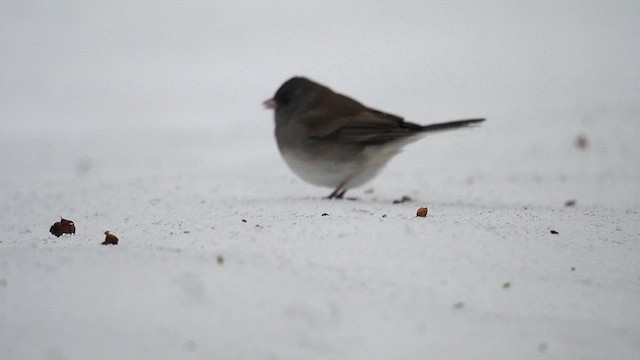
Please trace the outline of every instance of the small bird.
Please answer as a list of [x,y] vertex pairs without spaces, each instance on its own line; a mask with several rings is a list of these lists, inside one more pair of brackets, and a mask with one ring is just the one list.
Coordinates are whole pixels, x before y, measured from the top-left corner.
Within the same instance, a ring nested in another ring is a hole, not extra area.
[[284,83],[277,91],[274,97],[263,102],[264,107],[275,111],[275,135],[280,153],[292,171],[308,183],[335,189],[327,198],[332,199],[342,199],[348,189],[362,185],[375,177],[390,159],[399,153],[405,145],[417,140],[428,133],[467,127],[485,121],[484,117],[425,125],[411,123],[398,116],[370,108],[351,98],[337,93],[327,87],[304,77],[293,77]]

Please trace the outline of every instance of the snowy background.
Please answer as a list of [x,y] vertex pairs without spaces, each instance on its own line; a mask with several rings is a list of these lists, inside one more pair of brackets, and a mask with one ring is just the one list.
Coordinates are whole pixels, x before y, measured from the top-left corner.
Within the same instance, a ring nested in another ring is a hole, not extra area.
[[[0,5],[0,358],[10,359],[638,359],[640,347],[640,1],[517,1],[283,2],[49,1],[4,1]],[[294,177],[279,156],[273,135],[273,114],[260,106],[286,79],[303,74],[367,104],[420,123],[484,116],[489,120],[480,128],[428,137],[407,147],[376,180],[349,193],[359,201],[323,201],[330,190],[313,187]],[[76,221],[77,234],[55,238],[47,230],[61,216]],[[106,229],[120,237],[119,246],[100,246]],[[419,206],[429,207],[427,218],[414,217]],[[406,204],[391,204],[405,194],[414,199]],[[579,135],[587,140],[586,148],[575,146]]]

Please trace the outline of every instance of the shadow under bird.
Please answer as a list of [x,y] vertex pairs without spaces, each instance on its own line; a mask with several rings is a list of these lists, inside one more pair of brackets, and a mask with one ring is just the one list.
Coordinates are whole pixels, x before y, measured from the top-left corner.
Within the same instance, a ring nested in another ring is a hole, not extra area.
[[362,185],[375,177],[390,159],[399,153],[403,147],[429,133],[444,131],[467,127],[483,122],[485,118],[476,118],[424,125],[407,122],[401,117],[370,108],[349,97],[336,93],[329,88],[304,77],[293,77],[287,81],[278,89],[273,98],[265,101],[264,106],[275,111],[275,135],[280,153],[292,171],[308,183],[335,189],[327,198],[343,198],[347,190]]

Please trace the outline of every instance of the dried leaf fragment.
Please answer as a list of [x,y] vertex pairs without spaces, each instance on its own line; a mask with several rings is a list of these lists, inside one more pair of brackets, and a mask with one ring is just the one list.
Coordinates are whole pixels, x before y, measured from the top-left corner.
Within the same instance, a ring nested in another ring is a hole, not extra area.
[[117,245],[119,240],[116,236],[107,231],[106,230],[104,234],[106,235],[104,242],[100,243],[103,245]]
[[73,221],[65,219],[61,217],[61,218],[60,222],[57,222],[53,224],[50,228],[50,233],[57,237],[59,237],[64,234],[75,234],[76,228],[75,230],[75,225]]

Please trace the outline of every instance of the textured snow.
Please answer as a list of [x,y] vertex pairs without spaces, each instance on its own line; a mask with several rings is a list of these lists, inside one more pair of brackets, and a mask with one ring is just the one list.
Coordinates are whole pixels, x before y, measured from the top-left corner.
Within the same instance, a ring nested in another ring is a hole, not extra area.
[[[285,2],[220,4],[215,2],[18,2],[0,3],[0,324],[1,359],[637,359],[640,355],[640,79],[640,5],[637,1],[488,2],[411,2],[401,3]],[[424,123],[478,116],[489,118],[480,128],[431,136],[409,146],[371,183],[347,193],[358,201],[322,200],[331,191],[304,183],[288,171],[274,144],[272,114],[259,105],[292,75],[306,75],[367,104]],[[47,231],[61,217],[75,221],[77,233],[56,238]],[[101,246],[106,229],[120,237],[118,246]],[[430,208],[426,219],[414,216],[421,205]],[[586,149],[575,145],[579,135],[587,139]],[[405,194],[413,201],[392,205]]]

